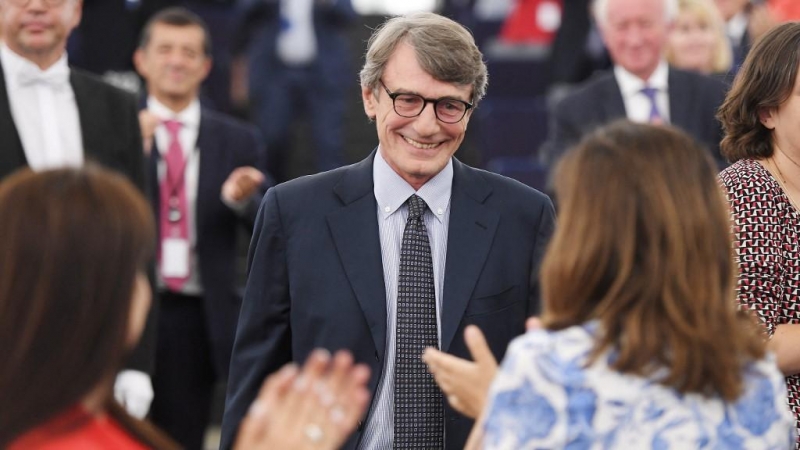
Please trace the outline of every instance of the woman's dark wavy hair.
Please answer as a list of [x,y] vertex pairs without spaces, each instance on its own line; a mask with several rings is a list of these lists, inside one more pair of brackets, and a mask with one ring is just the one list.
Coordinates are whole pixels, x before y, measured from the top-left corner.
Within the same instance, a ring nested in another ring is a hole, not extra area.
[[750,50],[725,100],[718,111],[717,116],[721,123],[725,134],[721,142],[721,152],[730,163],[745,158],[761,159],[771,157],[773,150],[773,132],[761,123],[759,115],[762,111],[775,110],[788,99],[794,89],[800,64],[800,23],[793,22],[780,25],[767,33]]
[[[4,448],[14,438],[76,405],[90,392],[105,381],[112,380],[126,355],[129,319],[136,275],[144,270],[152,255],[155,239],[154,221],[148,204],[134,186],[122,176],[94,166],[81,169],[62,169],[35,173],[27,169],[9,176],[0,187],[0,343],[0,448]],[[132,421],[113,402],[109,387],[106,409],[126,426]]]
[[545,328],[557,330],[595,320],[602,324],[590,362],[606,351],[617,351],[612,367],[623,373],[648,377],[659,372],[659,382],[680,392],[719,396],[727,400],[737,399],[743,388],[742,368],[745,363],[763,357],[765,347],[752,321],[737,314],[734,294],[736,275],[727,203],[716,179],[716,168],[707,151],[679,129],[618,121],[589,135],[560,161],[555,173],[555,193],[560,205],[559,221],[543,261],[540,275],[544,302],[542,320]]

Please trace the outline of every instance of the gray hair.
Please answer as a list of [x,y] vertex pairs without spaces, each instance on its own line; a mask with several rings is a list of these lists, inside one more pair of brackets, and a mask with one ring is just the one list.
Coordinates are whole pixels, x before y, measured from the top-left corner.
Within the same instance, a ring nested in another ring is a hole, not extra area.
[[386,64],[392,55],[398,43],[405,42],[415,49],[416,57],[421,67],[434,78],[440,81],[472,86],[472,101],[475,106],[485,94],[488,82],[488,75],[486,65],[471,33],[463,26],[445,17],[432,13],[417,13],[389,19],[376,29],[369,41],[364,65],[360,73],[361,88],[376,89],[381,78]]
[[[596,23],[601,26],[605,23],[607,19],[608,4],[610,0],[593,0],[593,9],[592,9]],[[665,20],[668,23],[673,22],[677,16],[678,12],[678,0],[661,0],[664,6]]]

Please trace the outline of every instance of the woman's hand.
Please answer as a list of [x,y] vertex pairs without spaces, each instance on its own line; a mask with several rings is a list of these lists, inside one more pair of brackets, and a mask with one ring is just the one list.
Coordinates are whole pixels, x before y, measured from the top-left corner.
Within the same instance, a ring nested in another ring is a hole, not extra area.
[[317,350],[310,355],[301,371],[292,363],[266,379],[257,398],[253,403],[240,428],[236,443],[236,449],[338,449],[352,432],[365,411],[369,400],[369,393],[366,386],[369,379],[369,368],[363,365],[354,365],[352,357],[348,352],[339,351],[332,360],[327,351]]
[[474,419],[478,417],[485,404],[491,382],[497,371],[497,363],[481,331],[475,325],[470,325],[465,330],[465,340],[474,361],[462,359],[431,348],[426,349],[422,357],[452,407],[466,416]]

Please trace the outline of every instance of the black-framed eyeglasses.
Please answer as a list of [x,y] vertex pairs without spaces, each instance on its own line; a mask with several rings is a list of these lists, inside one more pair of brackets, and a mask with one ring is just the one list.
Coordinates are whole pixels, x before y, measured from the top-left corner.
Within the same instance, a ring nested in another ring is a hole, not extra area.
[[[56,7],[60,6],[66,2],[66,0],[43,0],[43,3],[48,7]],[[26,7],[32,0],[5,0],[19,7]]]
[[468,110],[472,108],[473,104],[457,99],[446,97],[435,99],[426,98],[416,94],[406,93],[392,93],[380,79],[379,81],[387,94],[392,99],[394,110],[400,117],[411,118],[419,116],[423,111],[426,105],[431,102],[434,106],[434,112],[437,119],[444,123],[453,124],[460,122],[465,116]]

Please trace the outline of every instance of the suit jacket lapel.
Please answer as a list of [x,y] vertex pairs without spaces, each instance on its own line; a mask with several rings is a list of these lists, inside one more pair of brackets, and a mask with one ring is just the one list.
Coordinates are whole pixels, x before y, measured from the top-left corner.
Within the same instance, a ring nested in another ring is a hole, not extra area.
[[202,241],[201,237],[208,209],[221,195],[214,187],[214,170],[225,167],[222,162],[217,160],[221,155],[219,151],[214,153],[214,149],[222,149],[226,147],[217,141],[222,136],[214,128],[213,123],[207,119],[205,112],[201,108],[201,118],[198,133],[197,141],[190,157],[199,157],[199,165],[197,187],[197,196],[195,206],[195,215],[198,244]]
[[155,222],[158,233],[159,243],[161,230],[160,225],[160,187],[158,177],[158,170],[159,152],[154,141],[152,146],[150,155],[147,159],[146,174],[146,179],[148,191],[148,195],[150,199],[154,215]]
[[332,236],[351,286],[363,311],[380,358],[384,359],[386,330],[386,296],[379,230],[377,220],[377,205],[373,190],[372,167],[375,151],[371,156],[349,168],[338,184],[334,187],[334,191],[342,201],[343,207],[328,214],[327,219]]
[[20,167],[27,166],[27,162],[20,138],[11,114],[10,105],[5,82],[5,74],[0,64],[0,136],[2,136],[2,149],[0,152],[0,179]]
[[92,94],[89,88],[75,71],[71,71],[70,76],[70,83],[73,89],[78,112],[85,158],[87,160],[93,160],[105,163],[104,159],[102,137],[101,133],[103,126],[98,126],[97,122],[102,120],[104,114],[102,110],[97,109],[97,103],[91,101]]
[[688,99],[692,99],[689,84],[680,79],[680,74],[675,72],[671,67],[668,73],[668,92],[670,115],[670,122],[677,127],[688,131],[693,130],[698,122],[692,117],[693,106],[693,102]]
[[627,116],[623,98],[620,88],[612,71],[603,86],[603,97],[601,103],[604,113],[603,122],[607,122],[617,118],[623,118]]
[[491,188],[478,173],[454,159],[454,172],[448,238],[441,320],[442,324],[441,336],[442,350],[447,351],[454,337],[487,257],[499,222],[499,217],[497,213],[485,207],[483,203],[491,194]]

